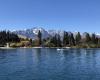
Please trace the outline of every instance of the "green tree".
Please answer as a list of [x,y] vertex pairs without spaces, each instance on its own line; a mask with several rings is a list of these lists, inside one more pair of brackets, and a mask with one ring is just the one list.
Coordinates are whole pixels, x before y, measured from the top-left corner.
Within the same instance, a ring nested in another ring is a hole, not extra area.
[[53,46],[54,47],[61,47],[62,45],[61,39],[59,34],[57,34],[51,38],[50,42]]
[[34,46],[33,41],[31,38],[29,41],[30,42],[30,46]]
[[42,43],[42,34],[40,30],[39,29],[38,36],[38,41],[39,47]]
[[56,35],[52,37],[50,41],[50,44],[51,42],[54,46],[52,47],[57,47],[57,35]]
[[100,40],[97,36],[95,39],[95,44],[99,44],[100,46]]
[[57,47],[61,47],[62,45],[61,39],[59,33],[57,36]]
[[91,38],[89,33],[86,33],[85,39],[86,37],[86,43],[90,42],[91,40]]
[[93,42],[95,45],[96,41],[96,35],[93,33],[91,37],[92,44]]
[[65,32],[64,30],[63,42],[63,46],[65,46],[69,44],[69,37],[68,32]]
[[19,42],[20,40],[20,39],[17,34],[15,34],[9,31],[0,31],[0,46],[4,46],[6,43],[15,42]]
[[75,37],[76,44],[80,44],[79,43],[81,39],[81,37],[80,32],[78,32]]
[[72,32],[69,36],[69,43],[70,47],[71,45],[75,45],[75,40]]

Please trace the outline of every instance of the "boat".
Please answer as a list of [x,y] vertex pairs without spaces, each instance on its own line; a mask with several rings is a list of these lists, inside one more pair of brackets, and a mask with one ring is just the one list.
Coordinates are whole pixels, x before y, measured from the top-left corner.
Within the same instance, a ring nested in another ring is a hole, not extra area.
[[59,48],[58,47],[57,51],[65,50],[62,48],[61,49]]
[[72,47],[66,47],[62,48],[57,48],[57,51],[66,50],[70,49]]

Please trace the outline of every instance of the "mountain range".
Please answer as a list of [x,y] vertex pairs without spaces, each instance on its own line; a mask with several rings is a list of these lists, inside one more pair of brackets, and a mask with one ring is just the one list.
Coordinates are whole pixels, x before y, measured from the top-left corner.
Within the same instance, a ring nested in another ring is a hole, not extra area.
[[60,30],[48,30],[48,31],[40,27],[34,27],[34,28],[23,30],[12,31],[14,32],[14,33],[19,35],[20,37],[24,37],[34,39],[36,39],[39,31],[42,33],[42,37],[43,39],[46,38],[53,36],[56,34],[59,34],[62,38],[64,31]]
[[[43,39],[46,38],[53,36],[56,34],[58,34],[63,38],[64,31],[62,30],[46,30],[40,27],[34,27],[34,28],[23,30],[12,31],[16,34],[18,34],[19,37],[29,38],[34,39],[36,39],[39,31],[42,33],[42,37]],[[100,37],[100,34],[96,34],[97,37]],[[74,36],[75,36],[77,32],[73,32]],[[69,32],[68,32],[69,34],[71,33]],[[82,33],[82,35],[83,35],[83,34]]]

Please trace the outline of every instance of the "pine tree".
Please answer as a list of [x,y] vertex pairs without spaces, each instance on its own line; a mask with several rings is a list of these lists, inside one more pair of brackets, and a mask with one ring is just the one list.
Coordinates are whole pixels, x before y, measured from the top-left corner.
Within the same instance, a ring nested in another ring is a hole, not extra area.
[[93,33],[91,37],[92,44],[93,42],[95,45],[96,41],[96,35]]
[[89,33],[86,33],[86,41],[87,43],[91,41],[91,38]]
[[39,46],[42,44],[42,34],[40,30],[39,30],[38,34],[38,38],[39,44],[38,42]]
[[57,47],[61,47],[62,45],[61,39],[59,33],[57,36]]
[[0,46],[2,46],[9,42],[19,42],[20,41],[20,37],[19,39],[18,35],[15,34],[10,32],[11,31],[0,31]]
[[71,45],[75,45],[75,40],[72,32],[69,36],[69,43],[70,47]]
[[52,47],[57,47],[57,34],[50,39],[50,44],[51,42],[54,46]]
[[69,44],[69,39],[68,32],[65,32],[64,30],[63,42],[63,46],[65,46]]
[[95,39],[95,44],[100,44],[100,40],[97,36]]
[[53,38],[53,43],[55,46],[56,48],[57,46],[57,33]]
[[75,37],[76,44],[80,44],[79,43],[81,39],[81,36],[79,31]]

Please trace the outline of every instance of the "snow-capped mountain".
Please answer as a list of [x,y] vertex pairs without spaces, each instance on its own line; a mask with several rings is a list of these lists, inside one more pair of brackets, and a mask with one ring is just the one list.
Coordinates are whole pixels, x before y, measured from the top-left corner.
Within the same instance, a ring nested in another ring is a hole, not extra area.
[[42,37],[43,39],[53,36],[55,36],[55,34],[59,34],[62,39],[63,37],[64,31],[62,30],[48,30],[48,31],[40,27],[35,27],[33,28],[24,30],[12,31],[15,33],[21,36],[21,35],[28,38],[35,39],[36,39],[39,31],[42,33]]
[[[53,36],[55,36],[55,34],[59,34],[62,40],[63,38],[64,31],[62,30],[48,30],[48,31],[40,27],[35,27],[33,28],[24,30],[12,31],[15,33],[21,36],[33,39],[36,39],[39,31],[42,33],[42,37],[43,39]],[[84,37],[85,37],[85,34],[87,33],[82,33],[81,36]],[[74,38],[75,36],[77,33],[78,32],[73,32]],[[100,38],[100,34],[95,34],[96,36]],[[71,33],[72,32],[68,32],[69,36]]]
[[[61,38],[62,39],[63,39],[64,31],[62,30],[48,30],[48,31],[40,27],[35,27],[33,28],[24,30],[12,31],[15,33],[21,36],[28,37],[26,38],[36,39],[39,31],[42,33],[42,38],[44,39],[52,36],[52,37],[56,35],[57,34],[59,34]],[[70,34],[72,32],[67,32]]]
[[15,31],[13,32],[19,35],[26,36],[27,38],[36,39],[37,37],[38,32],[40,31],[42,33],[42,37],[43,39],[49,37],[50,36],[47,31],[42,28],[38,27],[34,27],[34,28],[23,30]]

